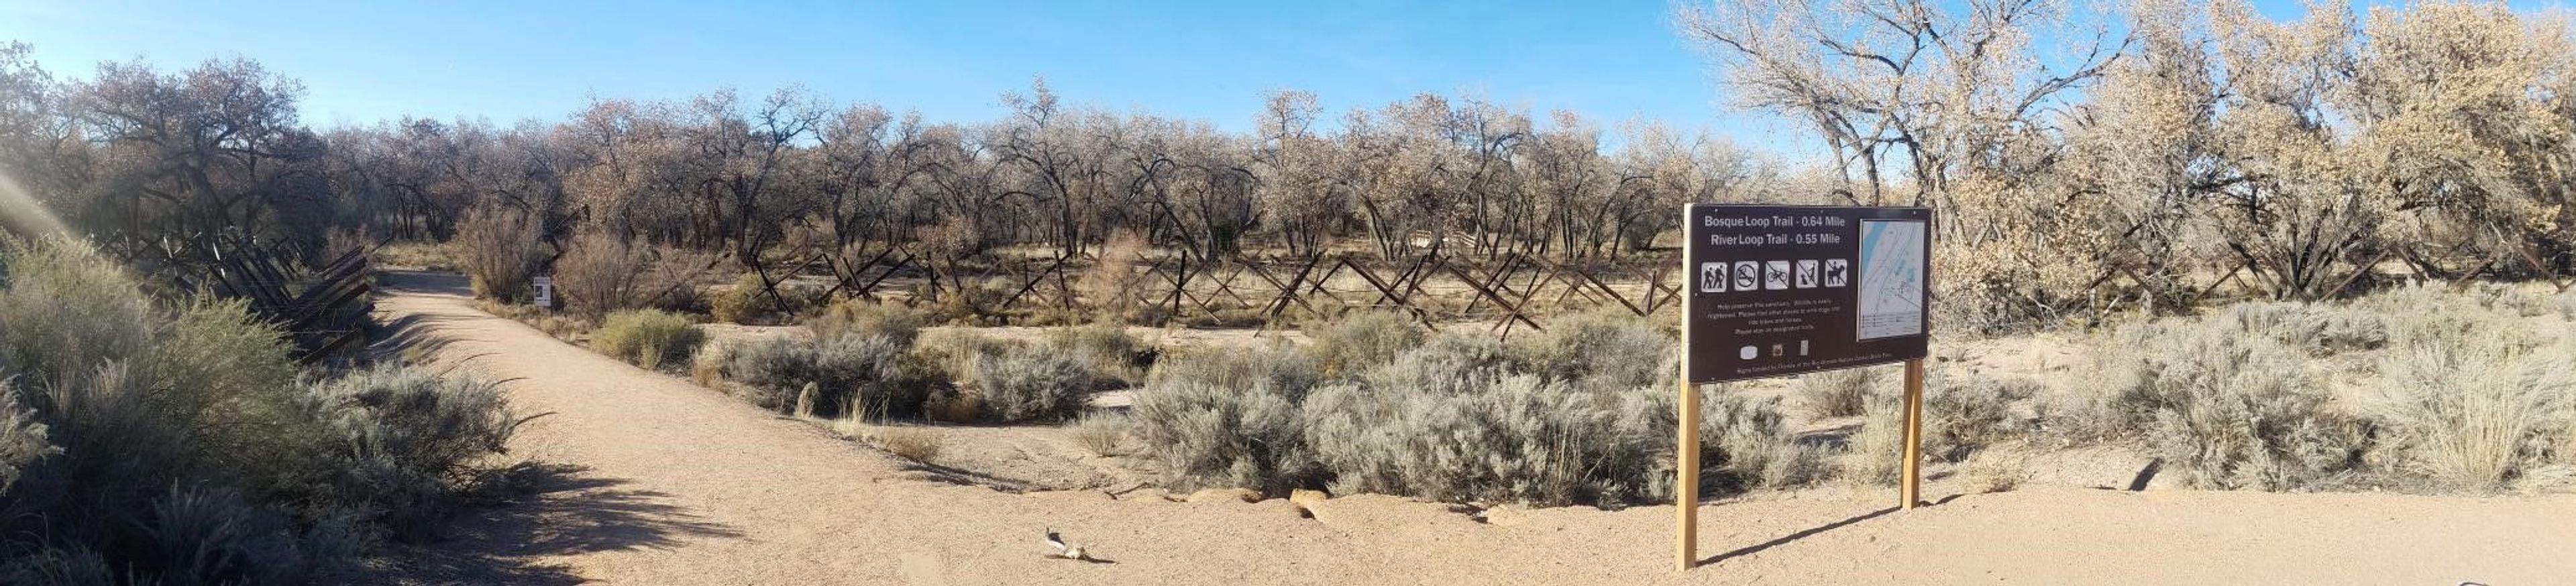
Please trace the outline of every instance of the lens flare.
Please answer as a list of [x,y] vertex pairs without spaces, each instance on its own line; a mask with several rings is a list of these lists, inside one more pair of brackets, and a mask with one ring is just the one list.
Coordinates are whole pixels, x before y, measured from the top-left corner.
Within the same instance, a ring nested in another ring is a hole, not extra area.
[[0,174],[0,228],[26,236],[47,236],[68,233],[67,227],[8,174]]

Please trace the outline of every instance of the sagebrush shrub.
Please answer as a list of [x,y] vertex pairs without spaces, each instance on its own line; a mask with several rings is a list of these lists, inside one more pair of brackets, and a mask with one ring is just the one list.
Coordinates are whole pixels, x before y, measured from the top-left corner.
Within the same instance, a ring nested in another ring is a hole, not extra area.
[[649,370],[658,368],[662,364],[693,355],[705,338],[704,334],[688,317],[659,310],[645,309],[641,310],[623,310],[609,314],[601,327],[592,333],[591,345],[599,352]]
[[1153,381],[1137,393],[1132,413],[1148,452],[1162,461],[1167,481],[1179,487],[1222,486],[1254,488],[1271,494],[1283,494],[1290,489],[1320,486],[1322,472],[1307,449],[1295,398],[1304,396],[1306,389],[1283,388],[1264,380],[1245,387],[1229,387],[1202,380],[1169,379]]
[[1465,334],[1447,334],[1433,337],[1421,346],[1401,354],[1388,363],[1360,374],[1359,379],[1366,387],[1378,389],[1406,389],[1432,396],[1456,396],[1475,391],[1473,387],[1492,383],[1495,375],[1509,368],[1510,362],[1501,343],[1488,337]]
[[[934,388],[935,371],[905,357],[905,349],[884,336],[851,335],[816,341],[787,337],[764,338],[724,349],[723,377],[749,393],[744,397],[762,407],[788,413],[803,408],[811,411],[793,414],[828,418],[845,416],[916,417]],[[798,401],[809,384],[816,390],[810,400]]]
[[1787,487],[1811,483],[1826,476],[1825,453],[1821,447],[1798,442],[1788,428],[1777,397],[1757,400],[1733,392],[1723,385],[1702,390],[1700,431],[1703,483],[1735,493],[1762,487]]
[[1395,356],[1420,345],[1424,338],[1424,329],[1403,312],[1388,310],[1358,310],[1344,313],[1338,317],[1303,329],[1310,341],[1310,351],[1320,369],[1327,375],[1341,375],[1360,372],[1392,360]]
[[2023,415],[2012,406],[2031,399],[2041,391],[2038,382],[2019,378],[2004,380],[1968,375],[1955,376],[1935,376],[1926,382],[1922,419],[1923,425],[1922,449],[1927,456],[1951,462],[1961,462],[1985,447],[2025,436],[2034,429],[2033,418]]
[[2268,338],[2242,335],[2228,328],[2193,322],[2134,326],[2103,352],[2103,377],[2119,415],[2143,436],[2187,485],[2212,488],[2295,489],[2320,484],[2352,470],[2367,440],[2358,420],[2332,405],[2322,384],[2308,369],[2301,351]]
[[1331,384],[1315,390],[1303,409],[1311,445],[1321,464],[1333,474],[1333,487],[1339,492],[1379,492],[1448,501],[1526,502],[1544,505],[1639,502],[1655,496],[1658,447],[1670,442],[1669,434],[1657,434],[1654,422],[1666,412],[1644,396],[1654,389],[1598,394],[1575,391],[1565,383],[1529,374],[1504,375],[1491,370],[1455,373],[1470,382],[1423,387],[1369,388]]
[[364,510],[378,511],[379,521],[407,538],[418,539],[437,521],[460,506],[456,495],[475,489],[488,480],[477,460],[504,451],[516,424],[496,386],[469,378],[441,376],[422,369],[380,365],[316,384],[308,390],[302,407],[326,427],[341,461],[332,467],[334,483],[350,489],[341,496],[358,500]]
[[511,421],[498,401],[380,389],[373,370],[322,383],[301,384],[280,333],[254,320],[240,303],[182,302],[156,307],[118,266],[75,241],[0,245],[0,363],[23,406],[0,409],[0,458],[16,470],[16,481],[0,489],[0,547],[12,555],[0,565],[0,583],[97,581],[111,567],[113,583],[292,583],[322,580],[355,562],[361,548],[389,529],[406,537],[438,516],[480,471],[479,458],[499,450],[500,438],[484,432]]
[[1818,419],[1853,416],[1862,414],[1868,398],[1879,385],[1881,366],[1844,369],[1801,375],[1797,381],[1801,409],[1811,418]]
[[1586,389],[1600,390],[1627,389],[1676,379],[1678,341],[1655,322],[1618,307],[1603,307],[1570,315],[1551,323],[1547,330],[1523,338],[1512,349],[1527,371]]
[[1008,422],[1031,421],[1061,421],[1079,414],[1087,407],[1094,373],[1081,357],[1051,344],[1039,344],[1016,347],[979,361],[973,385],[993,418]]
[[2457,347],[2475,345],[2534,347],[2543,342],[2543,334],[2517,308],[2497,306],[2498,302],[2512,297],[2455,294],[2442,285],[2418,283],[2381,292],[2356,301],[2356,305],[2381,315],[2388,323],[2389,345],[2397,347]]

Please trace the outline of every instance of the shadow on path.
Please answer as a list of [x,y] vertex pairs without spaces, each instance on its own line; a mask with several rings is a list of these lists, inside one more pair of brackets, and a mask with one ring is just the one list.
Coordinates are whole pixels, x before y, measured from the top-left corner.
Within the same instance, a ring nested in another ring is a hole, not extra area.
[[[1887,507],[1820,526],[1803,530],[1756,544],[1725,552],[1699,561],[1697,566],[1707,566],[1728,560],[1750,555],[1816,535],[1876,518],[1901,510],[1896,507]],[[1923,506],[1939,506],[1955,500],[1963,495],[1953,494]]]
[[660,492],[619,488],[629,481],[592,476],[586,468],[571,465],[530,463],[511,471],[524,489],[514,498],[468,510],[452,523],[439,541],[406,551],[377,583],[452,584],[574,584],[586,581],[567,566],[545,563],[542,558],[602,551],[667,548],[691,537],[739,538],[742,532],[665,502],[669,496]]

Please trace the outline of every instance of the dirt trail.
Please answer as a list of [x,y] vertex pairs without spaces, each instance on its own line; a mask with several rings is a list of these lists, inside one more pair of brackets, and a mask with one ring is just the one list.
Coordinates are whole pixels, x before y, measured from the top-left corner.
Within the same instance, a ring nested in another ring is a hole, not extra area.
[[[381,308],[441,360],[503,379],[514,406],[525,413],[551,413],[523,427],[514,452],[550,464],[541,493],[517,503],[475,511],[450,538],[415,554],[401,571],[424,583],[817,584],[1395,584],[1936,583],[2554,583],[2576,574],[2576,496],[2474,498],[2368,494],[2287,494],[2043,489],[1957,496],[1912,512],[1889,512],[1884,491],[1817,490],[1706,506],[1701,513],[1704,566],[1684,574],[1671,570],[1671,508],[1493,510],[1481,521],[1443,506],[1374,495],[1325,500],[1306,519],[1286,501],[1181,503],[1137,494],[1120,501],[1097,491],[1016,495],[936,482],[899,461],[671,377],[646,372],[559,342],[531,328],[476,311],[453,276],[392,275]],[[1040,558],[1040,533],[1052,526],[1111,562],[1085,563]]]

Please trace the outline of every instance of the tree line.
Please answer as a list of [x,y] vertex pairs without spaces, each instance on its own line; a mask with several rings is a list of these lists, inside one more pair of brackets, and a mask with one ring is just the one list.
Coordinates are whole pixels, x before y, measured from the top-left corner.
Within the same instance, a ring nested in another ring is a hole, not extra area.
[[149,248],[169,234],[234,229],[293,239],[349,228],[405,239],[447,240],[476,209],[528,215],[552,242],[593,230],[630,242],[727,252],[750,263],[787,245],[829,255],[895,246],[934,256],[971,256],[1000,246],[1035,245],[1070,254],[1128,231],[1158,246],[1216,259],[1255,249],[1303,254],[1347,244],[1383,255],[1520,253],[1568,258],[1609,256],[1651,244],[1680,202],[1724,199],[1776,174],[1777,167],[1723,140],[1640,121],[1620,126],[1618,148],[1604,148],[1604,127],[1563,110],[1539,125],[1525,112],[1480,99],[1424,94],[1377,109],[1353,109],[1328,126],[1313,94],[1290,90],[1269,92],[1253,133],[1224,132],[1203,122],[1069,105],[1038,79],[1028,90],[1002,95],[1006,118],[978,123],[933,122],[872,103],[835,104],[798,87],[751,99],[727,89],[676,101],[597,99],[564,120],[497,125],[481,120],[405,119],[316,131],[295,120],[301,85],[248,60],[215,61],[167,73],[140,62],[102,64],[90,79],[56,79],[13,44],[0,52],[0,112],[11,151],[0,154],[0,167],[73,225],[122,249]]
[[2179,310],[2221,285],[2282,299],[2336,298],[2395,277],[2549,276],[2576,269],[2576,216],[2569,171],[2576,166],[2576,50],[2565,15],[2520,14],[2495,4],[2436,2],[2363,10],[2323,2],[2298,21],[2270,21],[2239,0],[2146,2],[2114,9],[2034,0],[1836,2],[1723,0],[1676,9],[1676,28],[1714,63],[1722,89],[1743,107],[1809,124],[1831,155],[1810,165],[1788,167],[1714,136],[1636,120],[1609,128],[1571,112],[1531,113],[1478,98],[1431,94],[1332,115],[1301,90],[1269,92],[1250,132],[1227,132],[1201,122],[1069,104],[1043,83],[1001,96],[1007,115],[987,122],[936,122],[871,103],[839,104],[794,87],[756,98],[722,90],[679,101],[599,99],[561,120],[497,124],[412,118],[316,131],[296,119],[301,85],[250,60],[222,60],[171,73],[140,63],[104,63],[88,78],[57,77],[32,61],[24,44],[0,48],[0,174],[114,253],[171,256],[173,236],[233,230],[290,240],[361,229],[375,238],[449,240],[468,219],[509,217],[558,251],[577,238],[723,253],[771,282],[775,267],[849,267],[892,250],[950,264],[1012,246],[1069,255],[1129,233],[1162,250],[1219,259],[1245,252],[1365,251],[1381,257],[1531,255],[1583,261],[1629,254],[1668,237],[1681,202],[1771,202],[1933,206],[1942,215],[1938,294],[1985,326],[2136,309]]
[[1942,287],[1954,301],[1968,299],[1990,324],[2120,307],[2182,309],[2210,288],[2231,283],[2275,299],[2312,300],[2352,295],[2374,282],[2399,278],[2548,277],[2576,272],[2576,56],[2567,13],[2518,14],[2500,3],[2438,1],[2356,10],[2347,2],[2315,2],[2300,20],[2272,21],[2241,0],[2139,2],[2122,9],[2036,0],[1992,0],[1947,7],[1916,0],[1842,2],[1723,0],[1676,10],[1681,30],[1722,72],[1721,83],[1742,106],[1808,122],[1831,147],[1835,197],[1855,203],[1929,205],[1943,212]]

